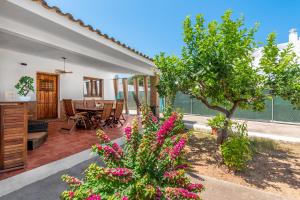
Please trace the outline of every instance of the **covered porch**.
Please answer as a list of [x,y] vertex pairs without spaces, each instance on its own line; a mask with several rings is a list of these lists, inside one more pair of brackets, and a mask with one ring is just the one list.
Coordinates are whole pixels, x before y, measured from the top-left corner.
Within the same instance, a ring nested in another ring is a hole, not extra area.
[[[111,128],[105,130],[112,139],[123,137],[123,128],[134,119],[132,113],[139,114],[139,110],[130,106],[129,92],[133,92],[142,101],[148,101],[154,112],[158,114],[158,98],[156,89],[157,79],[153,70],[155,66],[150,58],[91,27],[63,13],[55,8],[50,8],[38,1],[28,1],[6,0],[0,2],[0,106],[17,106],[21,114],[16,118],[12,111],[6,112],[10,114],[7,122],[12,129],[15,123],[19,127],[17,139],[13,137],[14,131],[2,131],[0,135],[2,137],[1,141],[0,170],[4,171],[0,175],[0,180],[4,179],[58,160],[90,148],[97,140],[94,129],[74,129],[71,133],[59,131],[66,123],[66,117],[63,99],[71,99],[79,104],[87,101],[115,101],[121,98],[125,101],[123,111],[126,121],[124,125]],[[48,137],[46,142],[36,149],[27,152],[28,126],[28,120],[43,120],[48,122]],[[29,93],[30,101],[22,101],[15,88],[16,83],[22,76],[28,76],[34,79],[34,92]],[[4,169],[6,158],[16,160],[15,156],[19,156],[16,170]],[[128,77],[134,77],[132,83],[128,83]],[[144,97],[139,97],[139,92],[144,90]],[[2,121],[6,115],[0,115]],[[7,125],[0,123],[2,127]],[[12,150],[7,153],[6,149]],[[24,110],[20,107],[24,105]]]
[[[4,173],[0,173],[0,181],[7,178],[21,173],[50,163],[64,158],[88,149],[97,142],[96,130],[92,129],[90,130],[76,129],[70,134],[62,133],[60,129],[61,127],[66,125],[66,122],[62,120],[53,120],[49,121],[48,130],[48,137],[47,141],[38,148],[33,150],[28,151],[27,159],[27,163],[25,168]],[[124,127],[120,126],[112,129],[110,128],[104,130],[110,137],[113,140],[118,138],[123,137],[123,131]],[[133,115],[125,115],[126,121],[125,126],[131,123],[134,117]]]

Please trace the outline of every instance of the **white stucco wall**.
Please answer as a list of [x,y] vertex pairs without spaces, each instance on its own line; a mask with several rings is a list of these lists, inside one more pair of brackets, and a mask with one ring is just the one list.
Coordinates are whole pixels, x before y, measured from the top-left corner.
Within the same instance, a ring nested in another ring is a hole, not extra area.
[[[54,73],[56,69],[63,69],[63,62],[55,60],[48,59],[26,54],[16,52],[5,49],[0,49],[0,101],[7,100],[17,100],[18,96],[14,87],[14,86],[18,81],[20,77],[24,75],[28,75],[36,79],[36,72],[43,72]],[[113,78],[116,74],[101,70],[101,67],[98,68],[86,66],[82,66],[68,63],[67,62],[66,69],[74,72],[71,74],[61,74],[59,82],[60,86],[60,99],[68,98],[75,99],[83,99],[83,77],[85,76],[99,78],[104,79],[104,99],[114,99]],[[34,100],[36,99],[36,94],[31,92],[31,99]],[[27,63],[26,67],[20,65],[21,62]],[[14,99],[4,99],[13,96]]]

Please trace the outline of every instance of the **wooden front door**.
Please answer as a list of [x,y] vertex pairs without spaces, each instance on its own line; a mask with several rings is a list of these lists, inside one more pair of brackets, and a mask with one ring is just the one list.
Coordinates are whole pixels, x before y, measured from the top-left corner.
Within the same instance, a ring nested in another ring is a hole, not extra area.
[[49,74],[43,73],[37,73],[37,82],[36,80],[37,86],[37,92],[36,90],[37,98],[37,118],[40,119],[50,119],[57,118],[58,116],[58,75]]

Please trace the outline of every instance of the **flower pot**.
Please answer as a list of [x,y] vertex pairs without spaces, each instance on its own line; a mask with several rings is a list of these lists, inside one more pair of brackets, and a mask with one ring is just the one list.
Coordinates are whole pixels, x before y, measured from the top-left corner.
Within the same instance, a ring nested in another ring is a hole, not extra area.
[[218,128],[211,127],[212,131],[211,134],[215,136],[219,135],[218,134]]
[[19,100],[22,101],[30,101],[31,100],[31,96],[19,96]]

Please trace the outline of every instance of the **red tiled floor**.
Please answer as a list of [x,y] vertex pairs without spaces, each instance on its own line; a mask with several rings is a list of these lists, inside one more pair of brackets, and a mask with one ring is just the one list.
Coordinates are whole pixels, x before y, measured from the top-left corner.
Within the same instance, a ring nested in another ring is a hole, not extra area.
[[[38,148],[34,150],[28,152],[27,165],[25,169],[17,170],[5,173],[0,174],[0,180],[4,179],[35,168],[63,158],[90,148],[94,144],[98,142],[95,132],[96,130],[75,130],[71,133],[64,131],[60,131],[61,127],[66,126],[66,122],[60,121],[50,121],[48,129],[48,137],[47,141]],[[126,123],[122,126],[115,128],[108,128],[104,130],[112,140],[123,136],[124,127],[132,122],[133,116],[126,116]]]

